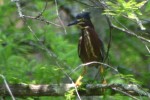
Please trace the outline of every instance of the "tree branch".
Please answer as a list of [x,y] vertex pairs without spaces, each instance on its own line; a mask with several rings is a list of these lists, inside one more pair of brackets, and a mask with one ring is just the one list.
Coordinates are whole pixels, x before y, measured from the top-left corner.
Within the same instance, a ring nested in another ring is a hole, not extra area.
[[15,2],[19,16],[19,17],[23,19],[26,18],[31,19],[38,20],[42,22],[46,22],[44,23],[54,25],[58,27],[62,27],[62,26],[55,23],[49,21],[41,17],[44,12],[45,11],[47,6],[47,1],[44,8],[36,17],[25,15],[22,13],[22,9],[20,5],[20,0],[12,0],[10,1]]
[[113,23],[111,26],[116,29],[131,35],[136,37],[146,42],[149,42],[150,44],[150,40],[135,34],[135,33],[128,30],[126,30],[117,26],[116,27]]
[[[11,84],[9,85],[11,92],[12,92],[14,96],[64,96],[64,95],[68,90],[73,89],[75,85],[73,84],[61,84],[45,85],[41,85],[25,84]],[[119,92],[118,91],[118,90],[121,91],[125,92],[127,94],[134,96],[146,96],[150,98],[150,93],[146,92],[141,89],[136,85],[132,84],[106,84],[108,85],[100,84],[94,84],[96,85],[90,84],[86,84],[88,85],[85,85],[81,88],[86,88],[78,91],[80,95],[93,96],[101,95],[105,94],[101,92],[102,89],[106,89],[105,90],[109,89],[111,91],[110,94],[111,95],[113,95]],[[0,96],[9,96],[9,94],[5,85],[0,85]],[[75,92],[74,94],[76,94]]]

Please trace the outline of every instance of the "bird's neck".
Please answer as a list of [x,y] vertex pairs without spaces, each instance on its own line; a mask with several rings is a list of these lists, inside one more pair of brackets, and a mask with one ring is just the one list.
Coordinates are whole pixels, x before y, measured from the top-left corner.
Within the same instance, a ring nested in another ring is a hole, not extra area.
[[94,25],[92,24],[91,20],[89,20],[83,23],[84,24],[79,25],[82,30],[90,29],[94,29]]
[[91,33],[91,30],[95,31],[93,24],[92,26],[87,26],[89,25],[86,26],[81,28],[82,34],[82,36],[88,33]]

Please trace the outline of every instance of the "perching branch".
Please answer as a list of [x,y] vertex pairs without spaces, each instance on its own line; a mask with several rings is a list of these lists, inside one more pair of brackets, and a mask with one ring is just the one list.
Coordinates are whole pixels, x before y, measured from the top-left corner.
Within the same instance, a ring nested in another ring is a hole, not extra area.
[[[10,84],[9,86],[14,96],[64,96],[65,93],[69,90],[74,88],[74,84],[61,84],[45,85],[41,85],[25,84]],[[122,91],[132,96],[145,96],[149,98],[150,98],[150,93],[146,92],[141,89],[136,85],[132,84],[106,84],[108,85],[100,84],[94,84],[96,85],[90,84],[86,84],[88,85],[85,85],[81,88],[86,88],[84,89],[79,90],[79,94],[83,96],[83,95],[90,96],[99,96],[104,94],[105,93],[101,92],[102,89],[109,90],[110,90],[110,95],[113,95],[117,93],[122,93],[115,90],[119,90]],[[0,96],[10,96],[5,85],[0,85]],[[75,92],[74,94],[76,94]]]

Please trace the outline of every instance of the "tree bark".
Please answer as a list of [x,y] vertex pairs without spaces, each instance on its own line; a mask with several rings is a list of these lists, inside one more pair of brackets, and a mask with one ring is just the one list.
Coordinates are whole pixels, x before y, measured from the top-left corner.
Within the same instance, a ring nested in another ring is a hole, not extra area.
[[[58,84],[46,85],[42,85],[24,84],[10,84],[9,87],[11,91],[14,96],[64,96],[64,95],[68,90],[73,89],[75,85],[73,84]],[[150,93],[147,92],[141,89],[136,85],[130,84],[109,84],[105,85],[101,84],[89,84],[82,86],[82,89],[78,88],[79,95],[83,96],[98,96],[103,95],[108,89],[110,95],[113,95],[117,93],[121,93],[123,92],[127,94],[134,96],[145,96],[150,97]],[[0,85],[0,96],[9,96],[9,93],[5,85]],[[102,92],[102,89],[105,89],[105,92]],[[75,91],[74,93],[76,94]],[[120,92],[121,90],[122,92]]]

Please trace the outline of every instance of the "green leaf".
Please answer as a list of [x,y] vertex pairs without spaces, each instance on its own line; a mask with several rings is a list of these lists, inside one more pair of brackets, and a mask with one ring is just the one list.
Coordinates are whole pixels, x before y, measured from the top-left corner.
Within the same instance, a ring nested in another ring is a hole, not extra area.
[[135,14],[130,12],[126,15],[128,15],[128,18],[132,19],[136,19],[137,18]]
[[138,6],[136,7],[140,8],[145,5],[145,3],[148,1],[146,0],[141,2],[135,5]]

